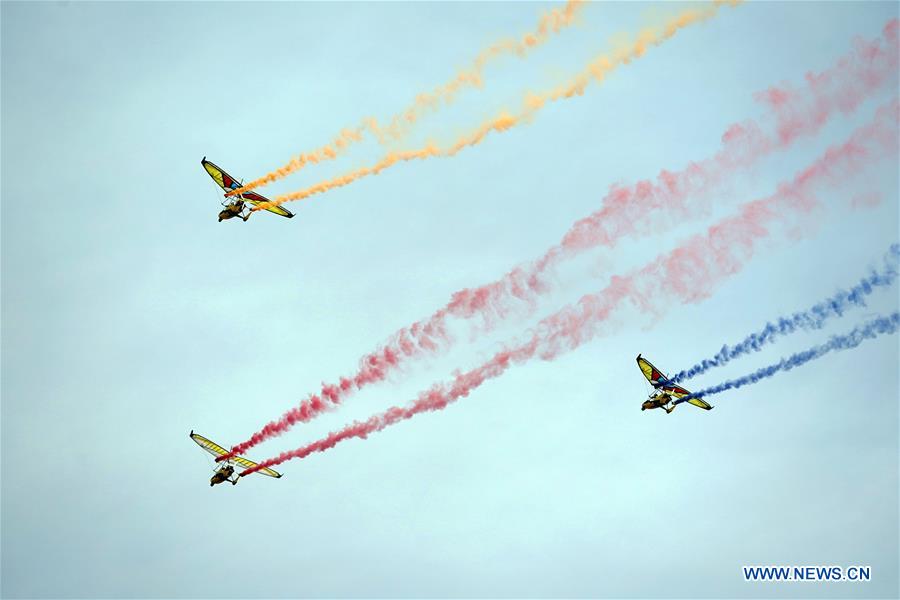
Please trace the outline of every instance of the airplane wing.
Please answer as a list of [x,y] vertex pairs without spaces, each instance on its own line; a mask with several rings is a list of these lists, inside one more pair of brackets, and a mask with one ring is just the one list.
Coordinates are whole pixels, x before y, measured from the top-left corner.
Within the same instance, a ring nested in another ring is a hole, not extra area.
[[653,365],[639,354],[636,360],[639,367],[646,378],[654,388],[658,388],[667,381],[667,378]]
[[[268,203],[270,200],[261,195],[251,191],[252,192],[245,192],[241,195],[244,200],[256,206],[258,206],[263,203]],[[265,210],[269,211],[284,217],[291,218],[294,216],[291,212],[279,205],[273,205],[265,208]]]
[[[200,163],[211,177],[221,188],[227,192],[240,188],[240,183],[215,164],[209,161],[204,157]],[[244,192],[241,196],[244,200],[256,206],[260,204],[270,202],[270,200],[261,195],[254,192]],[[289,211],[279,206],[270,206],[265,209],[283,217],[291,218],[295,215]]]
[[201,162],[202,165],[207,172],[211,177],[221,188],[227,192],[240,187],[240,183],[219,167],[213,163],[209,161],[204,157]]
[[[211,454],[217,457],[227,455],[228,451],[224,448],[204,437],[191,431],[190,437],[202,448]],[[224,461],[232,464],[237,465],[245,469],[255,467],[259,464],[245,458],[237,456],[234,456]],[[283,475],[269,468],[263,468],[256,472],[272,477],[279,478]]]
[[685,396],[689,396],[691,392],[679,386],[670,384],[666,384],[661,387],[662,390],[668,393],[676,399],[673,403],[673,406],[685,402],[706,410],[711,410],[713,407],[703,400],[699,398],[691,398],[686,400],[682,400]]

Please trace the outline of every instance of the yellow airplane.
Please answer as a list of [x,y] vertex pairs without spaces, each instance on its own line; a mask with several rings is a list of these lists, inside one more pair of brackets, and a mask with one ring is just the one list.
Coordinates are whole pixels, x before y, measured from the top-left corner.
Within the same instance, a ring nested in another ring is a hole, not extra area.
[[[233,465],[237,465],[247,470],[259,464],[245,458],[237,456],[233,456],[222,462],[225,463],[218,468],[210,480],[210,486],[229,481],[235,486],[243,473],[233,477],[235,469]],[[199,446],[214,456],[220,457],[230,453],[223,447],[202,436],[191,431],[190,436]],[[257,471],[258,473],[276,478],[282,477],[281,474],[269,468],[264,468]]]
[[[222,202],[224,209],[218,214],[218,221],[239,217],[246,222],[251,213],[244,213],[245,201],[257,206],[271,201],[256,192],[244,192],[232,201],[227,200]],[[205,158],[200,162],[210,176],[226,193],[239,188],[241,184],[219,167]],[[294,216],[291,212],[280,206],[275,205],[266,207],[267,211],[289,218]]]
[[672,412],[678,404],[686,402],[709,411],[714,407],[699,398],[682,399],[692,394],[688,390],[675,384],[659,370],[639,354],[636,359],[639,367],[646,378],[655,389],[654,393],[642,404],[641,410],[663,408],[667,414]]

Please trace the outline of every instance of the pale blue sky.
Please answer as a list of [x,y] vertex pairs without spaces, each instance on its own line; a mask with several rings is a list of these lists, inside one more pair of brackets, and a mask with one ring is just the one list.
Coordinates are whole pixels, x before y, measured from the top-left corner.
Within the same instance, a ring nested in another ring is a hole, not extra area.
[[[357,359],[402,326],[428,315],[459,289],[488,282],[556,242],[572,222],[596,209],[610,183],[636,181],[711,155],[728,124],[764,114],[753,93],[831,64],[858,35],[873,39],[898,11],[896,3],[752,3],[687,30],[578,98],[547,108],[531,123],[450,158],[406,165],[291,207],[293,220],[258,213],[247,223],[217,223],[218,196],[199,162],[203,155],[246,180],[324,143],[364,116],[386,117],[452,74],[487,43],[531,29],[547,3],[2,3],[2,595],[6,597],[896,597],[898,593],[898,339],[890,336],[718,398],[715,411],[639,412],[646,387],[633,361],[639,352],[674,373],[786,312],[807,307],[858,279],[898,237],[898,167],[885,160],[825,199],[827,206],[797,241],[780,236],[702,304],[675,307],[656,323],[622,312],[607,335],[557,360],[518,367],[451,407],[283,467],[284,479],[248,478],[235,487],[209,487],[210,461],[187,437],[191,429],[227,445],[243,439],[319,386],[354,371]],[[459,368],[470,368],[545,314],[607,284],[609,275],[643,263],[747,201],[762,196],[865,121],[892,95],[890,89],[850,116],[837,118],[817,137],[763,161],[715,201],[714,217],[582,258],[563,269],[560,288],[531,319],[520,319],[353,397],[344,408],[252,450],[259,460],[400,402]],[[526,60],[504,59],[487,68],[487,85],[423,121],[417,138],[449,136],[535,89],[561,81],[621,31],[632,31],[663,5],[604,3],[587,7],[580,25],[556,37]],[[863,584],[750,584],[740,574],[746,564],[872,565],[873,581]],[[825,339],[828,331],[797,336],[689,382],[690,388],[719,383]],[[280,194],[373,160],[378,149],[364,144],[347,157],[259,191]],[[896,287],[829,327],[835,333],[899,304]],[[840,209],[857,192],[881,192],[883,204],[861,212]]]

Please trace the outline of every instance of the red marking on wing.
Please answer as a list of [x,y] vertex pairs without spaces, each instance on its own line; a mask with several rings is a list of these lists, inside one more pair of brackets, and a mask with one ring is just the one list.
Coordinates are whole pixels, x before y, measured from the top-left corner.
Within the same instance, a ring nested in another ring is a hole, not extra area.
[[663,387],[664,391],[680,394],[687,395],[691,393],[686,390],[678,386],[667,386]]
[[242,194],[244,198],[249,201],[264,202],[269,202],[269,200],[263,196],[254,192],[246,192]]

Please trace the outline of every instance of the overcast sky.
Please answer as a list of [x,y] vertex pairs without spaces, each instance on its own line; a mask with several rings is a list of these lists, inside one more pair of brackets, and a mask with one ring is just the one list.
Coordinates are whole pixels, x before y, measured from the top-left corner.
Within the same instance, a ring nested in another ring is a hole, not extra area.
[[[685,368],[784,314],[810,306],[863,277],[898,237],[898,172],[893,160],[876,161],[839,189],[822,191],[823,207],[792,232],[774,232],[750,261],[701,303],[672,305],[656,319],[623,310],[598,339],[556,359],[518,366],[449,407],[281,467],[284,478],[247,477],[237,486],[208,487],[213,461],[187,437],[192,429],[226,446],[242,440],[326,382],[354,372],[358,360],[397,330],[443,306],[454,291],[487,283],[558,242],[571,223],[597,209],[610,184],[635,182],[713,155],[729,125],[752,117],[770,124],[754,94],[782,81],[802,85],[804,73],[829,68],[859,37],[874,39],[898,12],[897,3],[766,2],[743,5],[684,31],[578,97],[549,106],[531,122],[449,158],[407,163],[338,190],[289,204],[294,220],[258,212],[248,221],[215,222],[221,196],[199,163],[204,156],[247,180],[323,144],[367,115],[385,119],[454,74],[488,44],[532,29],[549,3],[2,3],[2,596],[6,597],[129,598],[249,597],[898,597],[898,340],[889,335],[713,400],[711,413],[682,405],[673,415],[638,410],[648,388],[633,360],[640,351],[669,373]],[[611,275],[646,263],[755,198],[763,197],[870,118],[897,92],[897,78],[851,114],[838,116],[817,136],[771,156],[729,181],[708,215],[564,265],[557,288],[529,315],[515,316],[484,337],[454,323],[460,344],[350,398],[344,407],[248,452],[256,461],[307,443],[348,422],[414,399],[417,392],[481,362],[551,312],[607,285]],[[516,107],[524,91],[557,85],[616,40],[680,6],[599,2],[584,9],[579,23],[527,56],[501,58],[486,67],[484,88],[462,92],[456,103],[424,118],[407,143],[450,139],[502,108]],[[818,332],[799,334],[685,384],[693,390],[747,373],[899,306],[896,286]],[[871,565],[868,583],[744,583],[742,565]],[[382,150],[366,142],[343,157],[258,190],[265,194],[287,193],[376,160]],[[857,197],[881,198],[877,206],[849,207]]]

